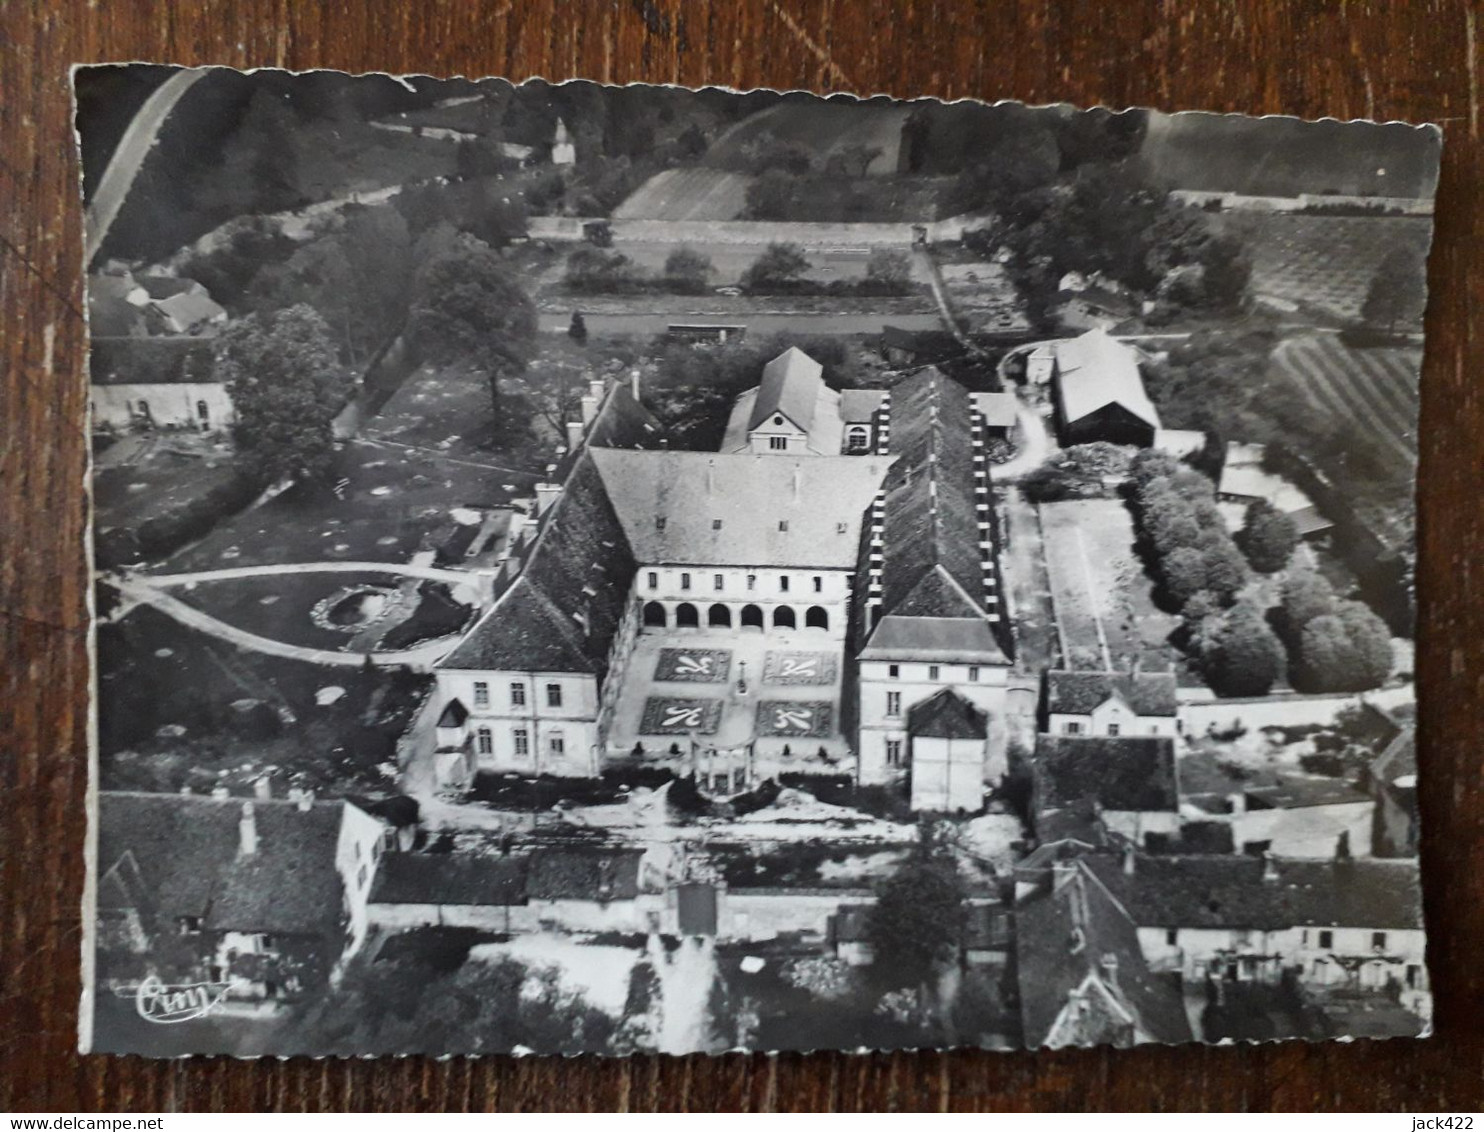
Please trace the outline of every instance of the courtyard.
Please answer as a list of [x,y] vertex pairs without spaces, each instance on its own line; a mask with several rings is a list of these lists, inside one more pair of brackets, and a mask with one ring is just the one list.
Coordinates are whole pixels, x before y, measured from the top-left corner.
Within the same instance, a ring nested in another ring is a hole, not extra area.
[[821,629],[716,628],[668,629],[647,628],[639,635],[620,688],[608,737],[609,754],[614,757],[636,756],[643,761],[669,764],[688,754],[692,741],[704,760],[696,769],[705,776],[728,779],[725,789],[782,773],[828,773],[842,766],[850,753],[839,719],[843,665],[838,639]]

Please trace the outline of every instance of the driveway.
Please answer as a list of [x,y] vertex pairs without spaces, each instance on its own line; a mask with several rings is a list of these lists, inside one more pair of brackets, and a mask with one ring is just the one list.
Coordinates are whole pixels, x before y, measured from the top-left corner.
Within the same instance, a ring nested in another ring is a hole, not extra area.
[[1020,447],[1016,455],[1006,463],[990,466],[991,477],[994,482],[1004,483],[1016,480],[1042,465],[1059,447],[1048,429],[1045,419],[1033,408],[1020,402],[1017,407],[1017,422],[1021,439]]

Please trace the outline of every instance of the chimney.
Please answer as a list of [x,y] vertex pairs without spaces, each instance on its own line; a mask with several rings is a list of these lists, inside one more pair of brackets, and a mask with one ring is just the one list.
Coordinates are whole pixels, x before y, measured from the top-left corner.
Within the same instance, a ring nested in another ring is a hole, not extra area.
[[297,809],[301,812],[308,812],[311,810],[315,800],[315,794],[313,790],[308,788],[301,790],[297,805]]
[[1264,851],[1263,860],[1262,878],[1263,882],[1270,884],[1276,883],[1279,879],[1276,865],[1270,853]]
[[267,800],[272,798],[272,782],[269,775],[265,774],[254,780],[254,793],[255,797],[261,800]]
[[1117,989],[1118,985],[1119,960],[1115,952],[1106,952],[1101,956],[1100,963],[1103,979],[1110,987]]
[[1130,845],[1125,847],[1123,851],[1122,862],[1122,868],[1125,875],[1134,875],[1137,867],[1136,858],[1136,853],[1134,847]]
[[1238,792],[1228,795],[1228,801],[1229,809],[1231,814],[1239,816],[1246,813],[1247,803],[1245,792]]
[[[585,428],[585,421],[569,421],[565,423],[567,447],[570,451],[575,452],[581,447]],[[588,420],[584,409],[584,420]]]
[[253,802],[243,802],[241,810],[241,817],[239,823],[239,856],[246,857],[252,856],[256,853],[258,845],[258,835]]
[[[590,425],[596,417],[600,400],[600,395],[590,392],[581,396],[580,401],[580,415],[584,425]],[[589,385],[600,387],[599,383],[594,382]]]
[[553,482],[540,482],[535,485],[537,504],[536,511],[538,516],[543,515],[556,501],[560,497],[562,489],[561,485]]
[[230,792],[225,785],[217,785],[212,788],[211,793],[211,797],[215,799],[224,799],[230,797]]
[[641,395],[641,373],[640,369],[636,367],[631,372],[631,392],[633,397],[636,402],[640,401]]

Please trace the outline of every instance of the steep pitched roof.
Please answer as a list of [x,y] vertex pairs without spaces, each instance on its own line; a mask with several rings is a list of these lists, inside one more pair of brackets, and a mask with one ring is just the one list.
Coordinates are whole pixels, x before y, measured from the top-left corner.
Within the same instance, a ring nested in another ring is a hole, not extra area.
[[1085,800],[1095,801],[1103,810],[1151,812],[1176,810],[1178,803],[1176,783],[1174,739],[1166,737],[1080,737],[1041,734],[1037,740],[1033,761],[1035,810],[1039,814]]
[[843,423],[870,423],[879,410],[886,395],[886,391],[878,389],[842,389],[839,394],[839,412]]
[[644,853],[641,849],[599,847],[595,848],[555,848],[534,853],[529,860],[526,894],[532,899],[630,900],[638,896],[640,866]]
[[438,664],[440,668],[471,670],[507,670],[605,673],[609,650],[621,619],[636,564],[594,461],[596,455],[619,455],[615,450],[589,449],[577,458],[559,499],[546,514],[540,534],[519,577],[451,653]]
[[1171,673],[1154,673],[1090,672],[1063,670],[1047,671],[1047,710],[1051,713],[1086,715],[1116,694],[1139,716],[1173,717],[1177,714],[1176,677]]
[[1110,1044],[1127,1046],[1142,1041],[1173,1043],[1192,1040],[1176,977],[1155,975],[1149,970],[1138,941],[1136,924],[1079,861],[1072,863],[1070,876],[1015,909],[1016,947],[1024,1041],[1027,1047]]
[[888,460],[869,456],[782,456],[672,451],[652,452],[593,449],[591,454],[636,558],[644,563],[855,568],[863,516],[887,469]]
[[499,907],[526,904],[525,885],[527,862],[524,857],[493,857],[432,853],[388,853],[381,859],[369,899],[372,904],[428,904]]
[[[343,884],[334,862],[346,802],[315,802],[305,811],[292,801],[112,792],[99,794],[99,868],[107,871],[128,854],[164,923],[186,916],[201,918],[206,929],[298,934],[338,935],[345,916]],[[246,804],[251,804],[258,845],[253,855],[241,855],[239,826]]]
[[1055,347],[1058,385],[1066,420],[1077,421],[1108,405],[1117,404],[1155,428],[1161,427],[1158,412],[1147,396],[1134,351],[1123,343],[1111,338],[1102,328],[1095,328],[1074,339],[1057,343]]
[[627,382],[619,382],[609,392],[587,434],[586,443],[591,446],[611,448],[656,448],[665,439],[666,431],[663,425],[634,395],[631,385]]
[[858,655],[861,660],[914,660],[928,662],[997,664],[1006,662],[1003,650],[989,623],[981,617],[970,618],[885,616],[875,627],[868,642]]
[[213,346],[210,339],[186,336],[159,337],[92,337],[89,347],[90,382],[97,385],[207,383],[215,381]]
[[810,431],[823,383],[821,365],[797,347],[790,347],[765,366],[748,427],[754,429],[775,414],[781,414],[803,431]]
[[913,706],[909,712],[909,733],[914,737],[983,740],[987,737],[987,714],[951,688],[942,688],[932,696]]
[[1270,879],[1264,879],[1265,861],[1251,856],[1138,856],[1132,874],[1126,871],[1120,857],[1098,854],[1082,859],[1141,927],[1277,930],[1292,927],[1347,927],[1377,930],[1421,929],[1420,871],[1416,860],[1375,859],[1338,861],[1271,859]]

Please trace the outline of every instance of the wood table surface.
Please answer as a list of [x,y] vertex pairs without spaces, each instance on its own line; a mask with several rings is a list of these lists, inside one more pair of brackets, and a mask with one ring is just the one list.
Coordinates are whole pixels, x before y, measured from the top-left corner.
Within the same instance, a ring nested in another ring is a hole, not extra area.
[[[1371,3],[915,0],[608,0],[507,0],[484,4],[421,0],[181,0],[174,2],[11,0],[0,5],[0,761],[0,1110],[377,1109],[1270,1109],[1377,1108],[1430,1112],[1484,1109],[1484,749],[1480,671],[1484,671],[1484,397],[1484,267],[1478,221],[1484,166],[1480,97],[1481,6],[1462,2]],[[1432,1039],[1018,1054],[976,1052],[594,1059],[154,1061],[75,1053],[89,722],[81,220],[67,81],[70,63],[131,61],[638,81],[960,97],[1440,122],[1445,130],[1423,377],[1419,547],[1422,859],[1437,1025]]]

